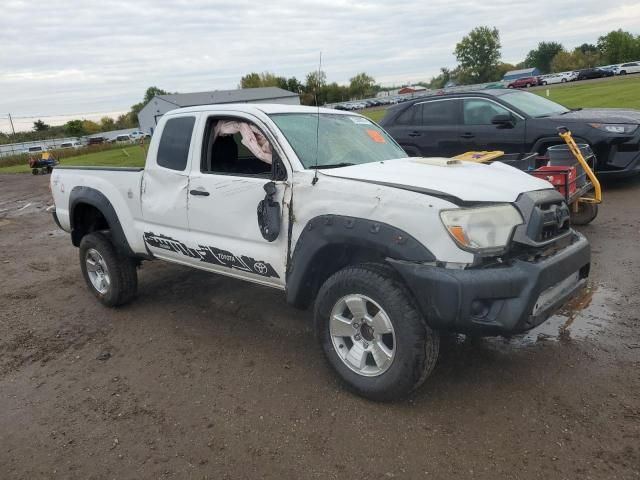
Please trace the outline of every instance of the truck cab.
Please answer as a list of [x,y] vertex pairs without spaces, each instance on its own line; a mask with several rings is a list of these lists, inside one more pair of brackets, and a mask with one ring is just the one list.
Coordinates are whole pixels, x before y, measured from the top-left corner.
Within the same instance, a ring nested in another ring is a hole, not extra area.
[[427,378],[437,359],[441,332],[457,332],[478,335],[509,335],[529,330],[544,321],[587,282],[591,255],[587,240],[571,228],[568,207],[551,185],[499,162],[487,165],[444,158],[410,158],[378,124],[351,112],[285,105],[247,104],[191,107],[165,113],[152,137],[144,169],[58,167],[53,172],[51,184],[55,202],[54,218],[79,249],[81,271],[90,290],[106,306],[121,306],[134,298],[137,284],[136,268],[144,261],[163,260],[249,281],[284,291],[288,302],[299,308],[313,308],[316,333],[327,360],[349,388],[370,399],[389,400],[411,393]]

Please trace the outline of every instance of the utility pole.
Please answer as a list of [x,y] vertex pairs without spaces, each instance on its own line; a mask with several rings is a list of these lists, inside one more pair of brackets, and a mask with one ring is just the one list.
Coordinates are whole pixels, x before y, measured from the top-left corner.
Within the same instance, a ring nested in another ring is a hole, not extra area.
[[15,136],[15,131],[14,126],[11,115],[12,114],[8,113],[8,117],[11,127],[13,135]]

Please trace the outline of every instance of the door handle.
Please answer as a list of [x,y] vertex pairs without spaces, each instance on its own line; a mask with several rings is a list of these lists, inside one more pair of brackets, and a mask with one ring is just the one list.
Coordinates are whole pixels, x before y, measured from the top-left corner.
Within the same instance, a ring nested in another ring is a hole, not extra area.
[[408,132],[408,136],[412,137],[416,137],[421,136],[421,133],[417,132],[418,131],[414,131],[409,133]]
[[208,192],[204,190],[197,190],[193,189],[195,190],[190,190],[189,194],[196,196],[208,196],[210,195],[209,192]]
[[459,136],[462,138],[465,139],[470,139],[475,137],[475,135],[471,133],[465,133]]

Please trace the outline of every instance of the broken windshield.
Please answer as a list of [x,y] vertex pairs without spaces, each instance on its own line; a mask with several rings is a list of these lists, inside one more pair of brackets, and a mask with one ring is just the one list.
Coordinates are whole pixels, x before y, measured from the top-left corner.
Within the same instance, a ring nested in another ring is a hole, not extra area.
[[407,157],[403,149],[382,129],[364,117],[354,115],[319,113],[294,113],[290,114],[275,114],[269,115],[285,136],[305,168],[334,168],[343,166],[368,163]]

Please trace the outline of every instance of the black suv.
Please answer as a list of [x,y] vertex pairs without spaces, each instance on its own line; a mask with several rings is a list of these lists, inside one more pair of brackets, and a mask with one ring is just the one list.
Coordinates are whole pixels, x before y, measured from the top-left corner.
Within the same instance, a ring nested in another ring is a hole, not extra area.
[[450,157],[468,151],[501,150],[507,153],[520,153],[535,152],[544,155],[549,146],[562,143],[556,132],[557,126],[566,126],[571,130],[576,142],[589,144],[596,154],[598,162],[595,170],[602,177],[626,176],[632,173],[640,173],[640,111],[629,109],[568,109],[543,97],[527,92],[502,89],[495,89],[433,96],[391,107],[380,123],[393,136],[409,155]]

